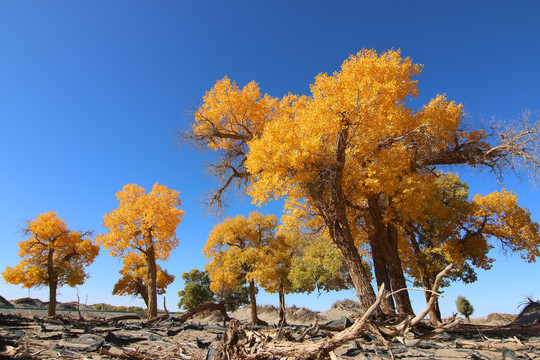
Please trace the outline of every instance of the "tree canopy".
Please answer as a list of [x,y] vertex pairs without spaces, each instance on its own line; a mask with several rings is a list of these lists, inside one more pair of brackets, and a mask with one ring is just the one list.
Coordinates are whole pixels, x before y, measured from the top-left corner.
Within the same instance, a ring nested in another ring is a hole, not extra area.
[[99,253],[99,247],[93,243],[89,232],[79,232],[70,230],[64,221],[59,218],[56,212],[49,211],[40,215],[35,219],[28,222],[27,226],[22,231],[31,237],[19,243],[19,250],[18,255],[23,259],[14,267],[7,267],[2,274],[7,283],[20,284],[25,288],[48,286],[50,290],[48,316],[54,316],[56,309],[56,296],[57,288],[66,285],[73,287],[83,284],[89,275],[85,272],[84,267],[90,265]]
[[[140,253],[130,252],[123,259],[123,267],[120,271],[121,277],[116,283],[113,288],[112,295],[127,295],[140,296],[148,307],[148,268],[144,256]],[[166,288],[175,280],[175,276],[162,269],[160,265],[156,265],[157,276],[156,281],[156,295],[162,295],[166,293]]]

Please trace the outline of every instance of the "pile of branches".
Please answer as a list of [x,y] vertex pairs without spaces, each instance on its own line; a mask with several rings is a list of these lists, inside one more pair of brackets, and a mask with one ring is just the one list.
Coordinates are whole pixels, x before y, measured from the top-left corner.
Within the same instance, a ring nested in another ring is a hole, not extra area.
[[211,360],[232,360],[236,359],[251,360],[272,360],[284,358],[291,359],[327,359],[338,360],[334,350],[350,341],[365,338],[375,338],[383,345],[387,347],[391,356],[393,357],[391,345],[393,340],[397,339],[406,346],[411,347],[417,346],[421,341],[432,337],[443,332],[460,323],[461,319],[453,319],[449,322],[441,325],[422,334],[419,330],[422,321],[434,304],[439,295],[438,290],[442,279],[451,271],[452,265],[448,265],[437,277],[432,289],[433,294],[426,306],[417,316],[407,318],[395,324],[373,319],[373,315],[379,307],[384,297],[388,296],[383,284],[380,289],[375,302],[370,308],[349,327],[341,331],[337,332],[316,325],[309,331],[312,336],[322,330],[326,335],[323,339],[313,342],[304,341],[306,333],[297,338],[288,333],[284,333],[281,328],[277,333],[261,332],[249,329],[236,320],[231,320],[229,329],[224,333],[218,349]]

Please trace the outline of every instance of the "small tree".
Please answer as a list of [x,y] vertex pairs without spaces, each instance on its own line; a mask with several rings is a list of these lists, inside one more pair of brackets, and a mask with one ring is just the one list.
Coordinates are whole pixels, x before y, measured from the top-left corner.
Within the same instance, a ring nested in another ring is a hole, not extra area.
[[185,288],[177,293],[180,298],[178,305],[180,309],[190,310],[205,303],[212,301],[224,304],[227,311],[233,311],[242,306],[249,303],[249,295],[247,287],[243,284],[239,284],[233,288],[227,291],[214,293],[210,288],[211,281],[208,272],[193,269],[189,272],[183,273],[182,277],[185,281]]
[[[121,277],[114,286],[112,294],[114,295],[118,295],[129,296],[127,295],[140,296],[143,300],[148,308],[148,268],[146,265],[146,260],[142,254],[130,253],[123,259],[123,267],[120,271]],[[174,281],[175,276],[170,274],[159,266],[161,265],[156,265],[157,276],[156,283],[156,292],[158,296],[166,293],[166,288]]]
[[29,239],[19,243],[19,256],[24,259],[15,267],[7,267],[2,274],[7,283],[16,284],[21,284],[26,288],[49,286],[49,300],[48,315],[54,317],[56,309],[56,296],[57,288],[66,285],[73,287],[83,284],[88,276],[83,269],[92,263],[99,252],[99,247],[93,244],[88,232],[83,233],[70,230],[55,212],[50,211],[39,215],[35,220],[29,221],[27,227],[23,229],[25,234],[30,235]]
[[470,322],[470,315],[474,314],[474,309],[470,302],[464,297],[460,295],[457,299],[456,302],[456,306],[459,313],[466,317],[467,321]]
[[215,292],[229,292],[238,285],[247,282],[249,287],[249,292],[251,311],[252,325],[259,325],[265,323],[257,317],[256,299],[257,287],[256,281],[257,277],[258,264],[266,258],[270,244],[275,240],[275,233],[277,226],[277,218],[273,215],[265,216],[258,212],[252,212],[249,217],[239,216],[232,218],[228,218],[214,227],[209,236],[203,252],[208,258],[212,258],[211,262],[205,265],[211,280],[210,289]]
[[144,189],[134,184],[125,185],[116,195],[120,203],[117,209],[104,216],[104,226],[109,228],[109,233],[103,234],[97,237],[97,241],[110,251],[112,257],[124,257],[135,251],[139,251],[144,255],[148,272],[148,319],[157,316],[157,273],[156,260],[167,260],[171,252],[178,244],[175,232],[184,212],[179,209],[181,202],[178,192],[161,185],[155,183],[151,191],[146,194]]
[[213,300],[214,294],[210,289],[210,279],[207,272],[196,269],[193,269],[189,272],[183,272],[182,277],[185,281],[184,290],[179,291],[178,294],[180,300],[177,308],[189,310],[205,303]]

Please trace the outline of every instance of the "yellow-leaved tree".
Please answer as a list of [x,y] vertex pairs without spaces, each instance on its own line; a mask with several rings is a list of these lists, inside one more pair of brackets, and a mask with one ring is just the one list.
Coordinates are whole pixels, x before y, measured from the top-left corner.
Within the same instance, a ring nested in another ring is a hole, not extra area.
[[[233,185],[243,186],[257,204],[284,197],[289,216],[300,222],[305,220],[304,214],[311,214],[304,226],[323,226],[341,252],[362,306],[366,311],[376,299],[368,273],[363,265],[359,247],[368,246],[371,252],[377,284],[392,290],[396,311],[410,315],[413,311],[407,291],[399,291],[407,288],[398,244],[404,233],[403,219],[421,223],[428,215],[420,210],[436,196],[438,169],[448,165],[465,165],[488,168],[499,175],[505,171],[523,165],[534,173],[540,164],[538,157],[540,125],[527,115],[519,123],[484,129],[464,126],[462,106],[439,94],[418,110],[408,108],[409,99],[418,95],[417,81],[412,78],[421,72],[421,67],[394,50],[379,54],[372,50],[363,50],[345,60],[340,70],[332,74],[321,74],[316,77],[309,96],[289,94],[280,99],[262,95],[254,82],[241,89],[227,78],[220,80],[205,96],[203,105],[194,113],[195,124],[182,137],[217,151],[220,160],[212,164],[221,183],[218,189],[210,198],[210,205],[219,201],[223,193]],[[382,310],[392,314],[393,304],[385,303]]]
[[[148,268],[146,260],[143,254],[141,253],[132,252],[127,254],[123,260],[123,267],[120,271],[121,277],[114,286],[112,294],[115,295],[126,295],[140,296],[148,308]],[[174,281],[175,277],[164,270],[157,263],[156,268],[156,295],[162,295],[166,293],[166,288]]]
[[248,218],[241,216],[237,216],[233,218],[227,218],[222,222],[214,227],[210,233],[203,251],[207,258],[213,259],[205,266],[211,280],[210,289],[215,293],[221,292],[225,293],[246,281],[249,285],[249,291],[252,325],[258,325],[266,323],[257,317],[256,299],[257,285],[257,271],[260,264],[266,261],[269,249],[275,241],[275,235],[277,227],[277,218],[273,215],[264,215],[258,212],[252,212]]
[[30,236],[28,239],[20,242],[18,255],[22,258],[21,262],[14,267],[7,267],[2,274],[7,283],[16,284],[21,284],[26,288],[49,286],[49,297],[48,316],[54,316],[56,312],[56,297],[58,287],[65,285],[73,287],[83,284],[89,275],[84,271],[84,267],[92,263],[99,252],[99,246],[95,245],[89,236],[91,232],[83,232],[71,231],[63,220],[59,218],[55,212],[50,211],[39,215],[36,219],[29,221],[27,225],[23,230],[25,234]]
[[294,293],[310,293],[315,290],[322,291],[341,290],[350,288],[350,280],[339,249],[326,238],[318,234],[310,234],[281,226],[273,240],[264,250],[264,259],[256,263],[254,267],[253,276],[267,293],[277,293],[279,297],[279,324],[286,324],[285,294]]
[[178,192],[161,185],[155,183],[151,191],[146,194],[145,189],[135,184],[127,184],[116,195],[120,203],[117,209],[113,210],[104,216],[104,225],[110,231],[95,238],[101,245],[110,250],[110,254],[114,257],[125,257],[136,251],[140,252],[145,259],[148,277],[147,285],[148,299],[148,319],[157,316],[157,278],[158,274],[156,260],[167,260],[172,250],[177,247],[178,241],[175,231],[185,213],[178,208],[181,204]]

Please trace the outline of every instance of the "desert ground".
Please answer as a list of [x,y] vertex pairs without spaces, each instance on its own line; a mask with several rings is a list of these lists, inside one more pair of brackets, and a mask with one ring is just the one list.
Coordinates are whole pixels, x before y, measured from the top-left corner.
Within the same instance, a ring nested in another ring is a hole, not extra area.
[[[143,313],[138,314],[141,318],[133,318],[136,313],[130,313],[131,319],[120,319],[125,313],[118,313],[94,311],[87,307],[82,309],[79,314],[73,304],[59,305],[58,316],[54,318],[46,317],[46,311],[20,307],[0,307],[0,359],[178,359],[211,360],[221,345],[229,324],[224,325],[219,312],[203,312],[184,322],[179,321],[181,314],[164,315],[155,323],[148,323]],[[391,343],[383,344],[377,337],[368,335],[349,342],[336,349],[329,358],[342,360],[367,359],[540,359],[540,306],[536,305],[518,315],[504,314],[491,314],[486,318],[466,321],[434,337],[423,341],[415,347],[404,346],[404,339],[395,338]],[[287,307],[287,325],[280,330],[277,325],[279,321],[278,310],[272,306],[259,306],[259,317],[270,325],[263,327],[249,327],[250,311],[248,307],[240,309],[230,314],[245,332],[269,342],[276,341],[279,333],[285,334],[289,344],[315,343],[335,334],[348,326],[361,314],[358,305],[353,301],[346,301],[335,303],[327,312],[316,312],[303,308]],[[422,325],[429,332],[429,323]]]

